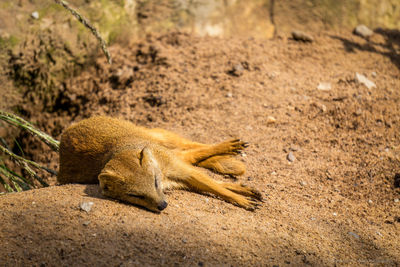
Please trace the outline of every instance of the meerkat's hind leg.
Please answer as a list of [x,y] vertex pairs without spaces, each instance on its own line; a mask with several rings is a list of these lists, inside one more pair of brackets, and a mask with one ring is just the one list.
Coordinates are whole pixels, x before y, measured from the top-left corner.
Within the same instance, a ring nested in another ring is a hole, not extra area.
[[217,155],[206,159],[198,163],[197,166],[209,169],[217,173],[222,174],[228,175],[237,176],[244,174],[246,170],[244,163],[230,155]]
[[248,143],[244,142],[239,139],[235,139],[212,145],[205,145],[205,147],[186,150],[182,151],[181,154],[183,160],[191,164],[196,165],[200,162],[205,160],[211,157],[219,155],[236,155],[240,153],[244,148],[248,147]]

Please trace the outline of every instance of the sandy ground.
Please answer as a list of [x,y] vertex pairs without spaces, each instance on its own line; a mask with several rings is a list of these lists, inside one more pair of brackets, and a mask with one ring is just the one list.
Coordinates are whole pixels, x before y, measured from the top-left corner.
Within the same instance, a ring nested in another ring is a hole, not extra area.
[[[166,128],[198,142],[213,143],[238,136],[251,144],[241,156],[247,167],[247,173],[237,180],[259,189],[264,194],[265,202],[255,213],[247,211],[215,198],[184,191],[168,192],[169,207],[159,214],[101,197],[97,185],[73,185],[57,186],[0,196],[0,266],[152,266],[156,265],[211,266],[361,266],[398,266],[400,262],[400,191],[399,187],[400,103],[400,34],[396,31],[380,31],[368,41],[347,33],[322,32],[314,35],[314,43],[302,43],[283,37],[274,40],[202,38],[179,33],[147,37],[128,46],[114,46],[110,48],[115,63],[109,67],[101,54],[93,66],[65,84],[53,113],[46,113],[26,102],[24,108],[29,110],[30,117],[40,128],[57,137],[71,123],[95,114],[106,114],[127,119],[140,125]],[[59,157],[27,138],[24,147],[34,159],[56,169]],[[375,83],[376,87],[370,89],[354,80],[356,72],[362,74]],[[79,210],[80,203],[90,201],[94,203],[90,212]],[[317,90],[319,83],[330,83],[331,90]],[[216,180],[230,179],[213,174]],[[54,177],[48,180],[55,185]]]

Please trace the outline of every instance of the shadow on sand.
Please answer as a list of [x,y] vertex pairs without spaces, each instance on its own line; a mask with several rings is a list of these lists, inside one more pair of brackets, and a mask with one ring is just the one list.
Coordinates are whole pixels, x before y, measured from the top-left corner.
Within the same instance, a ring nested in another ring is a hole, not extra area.
[[340,36],[332,35],[330,37],[341,41],[346,51],[350,53],[354,53],[357,50],[375,53],[377,53],[389,58],[392,62],[394,64],[400,69],[400,31],[396,29],[388,29],[378,28],[374,30],[375,34],[381,35],[384,39],[384,43],[377,43],[368,39],[366,39],[367,42],[363,44]]

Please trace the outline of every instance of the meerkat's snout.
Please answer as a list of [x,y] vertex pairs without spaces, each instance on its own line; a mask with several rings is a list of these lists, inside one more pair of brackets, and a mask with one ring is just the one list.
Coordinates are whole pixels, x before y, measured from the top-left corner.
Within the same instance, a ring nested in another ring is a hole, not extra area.
[[168,205],[168,203],[164,200],[162,201],[158,204],[157,209],[160,211],[164,210]]

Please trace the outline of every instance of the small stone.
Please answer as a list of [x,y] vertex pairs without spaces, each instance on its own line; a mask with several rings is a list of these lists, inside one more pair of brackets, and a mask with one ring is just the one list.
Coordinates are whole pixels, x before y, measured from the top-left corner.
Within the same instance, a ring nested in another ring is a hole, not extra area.
[[318,84],[317,89],[321,91],[327,91],[331,90],[331,83],[326,82],[322,82]]
[[39,13],[36,11],[35,11],[31,13],[31,17],[34,19],[39,19]]
[[277,175],[277,172],[276,171],[272,171],[271,174],[271,175],[275,175],[273,176]]
[[313,42],[314,40],[314,38],[310,35],[304,32],[295,30],[296,31],[292,31],[292,38],[297,41],[308,42]]
[[273,116],[267,116],[267,124],[273,124],[277,121],[276,120]]
[[226,95],[226,97],[231,98],[233,97],[233,94],[230,92],[229,91]]
[[369,205],[370,204],[373,204],[373,201],[372,200],[368,200]]
[[377,78],[377,74],[374,70],[372,73],[371,71],[371,76],[375,78],[376,76]]
[[302,186],[306,186],[307,184],[308,183],[304,181],[300,181],[300,185]]
[[229,73],[230,75],[238,77],[242,75],[244,71],[244,68],[241,63],[237,63],[239,64],[235,64],[232,68],[232,69],[228,71],[228,75]]
[[373,35],[374,32],[366,26],[364,25],[359,25],[354,29],[353,34],[354,34],[364,38],[368,38]]
[[347,233],[357,239],[361,238],[358,236],[360,235],[358,235],[355,233],[351,231],[350,231]]
[[290,151],[287,155],[287,160],[290,162],[294,162],[295,161],[295,157],[293,153]]
[[362,115],[362,109],[360,108],[358,108],[355,113],[356,116],[358,116]]
[[364,75],[357,73],[355,75],[355,80],[356,82],[364,85],[369,89],[376,88],[376,87],[375,83],[366,78]]
[[335,212],[334,211],[333,216],[337,216],[337,213]]
[[87,212],[87,213],[91,211],[91,209],[94,204],[93,202],[83,202],[81,203],[80,204],[80,209]]
[[380,236],[384,236],[378,231],[376,231],[376,234]]
[[317,219],[315,217],[311,217],[311,220],[314,221]]
[[247,157],[247,154],[243,152],[242,152],[239,154],[243,157]]
[[91,222],[89,221],[85,221],[82,223],[84,226],[88,226]]
[[33,200],[32,205],[36,205],[36,201],[35,203]]
[[271,72],[267,74],[268,76],[271,80],[275,78],[277,75],[277,73],[273,72]]
[[184,243],[187,243],[187,240],[186,239],[182,239],[183,244]]
[[395,200],[394,198],[394,202],[397,203],[400,201],[397,197]]

